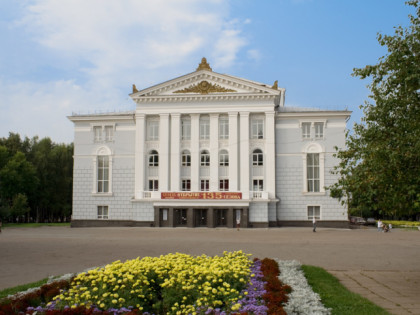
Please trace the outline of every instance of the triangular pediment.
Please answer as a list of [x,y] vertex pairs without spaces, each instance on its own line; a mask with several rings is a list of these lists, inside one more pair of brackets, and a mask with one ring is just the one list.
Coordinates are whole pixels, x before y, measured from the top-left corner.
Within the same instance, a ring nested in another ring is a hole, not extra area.
[[133,86],[133,92],[130,96],[135,100],[140,100],[144,98],[176,97],[218,96],[252,95],[255,96],[259,95],[270,96],[278,96],[283,89],[277,87],[277,82],[272,86],[224,74],[213,72],[209,66],[202,67],[200,64],[196,71],[191,73],[162,83],[139,91]]

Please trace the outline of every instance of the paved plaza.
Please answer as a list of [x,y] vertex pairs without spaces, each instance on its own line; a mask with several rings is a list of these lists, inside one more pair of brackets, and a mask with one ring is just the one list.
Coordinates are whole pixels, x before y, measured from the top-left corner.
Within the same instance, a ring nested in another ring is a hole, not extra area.
[[281,228],[259,229],[216,229],[198,228],[194,229],[182,228],[91,228],[42,227],[38,228],[6,228],[0,235],[0,289],[39,280],[51,275],[59,275],[71,272],[78,272],[90,267],[99,266],[115,261],[147,256],[157,256],[169,253],[180,252],[195,255],[219,255],[226,251],[242,250],[259,258],[270,257],[285,260],[295,259],[304,264],[319,266],[324,268],[336,276],[344,285],[388,310],[393,314],[420,314],[420,231],[394,230],[390,233],[379,233],[374,228],[353,230],[319,228],[315,234],[311,228]]

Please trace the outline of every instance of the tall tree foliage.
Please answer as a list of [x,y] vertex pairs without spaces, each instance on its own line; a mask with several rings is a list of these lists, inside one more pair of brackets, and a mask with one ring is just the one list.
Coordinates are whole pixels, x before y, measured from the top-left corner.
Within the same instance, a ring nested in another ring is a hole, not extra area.
[[51,221],[68,217],[71,213],[72,191],[73,153],[73,145],[55,144],[48,137],[40,140],[36,137],[22,140],[18,134],[10,133],[8,138],[0,138],[0,217],[4,219],[9,218],[13,220],[24,215],[35,221]]
[[410,24],[408,28],[396,27],[394,36],[378,34],[378,40],[381,46],[386,46],[388,51],[385,56],[380,58],[378,64],[354,69],[353,75],[364,79],[368,78],[372,80],[369,86],[371,93],[370,97],[373,102],[366,101],[364,105],[360,106],[364,114],[361,124],[355,124],[353,134],[348,133],[346,139],[346,149],[338,151],[337,156],[341,159],[341,163],[335,168],[335,173],[340,175],[339,182],[329,187],[332,196],[348,203],[350,209],[358,213],[372,210],[376,213],[391,216],[411,216],[420,212],[420,37],[419,0],[413,0],[406,3],[415,9],[415,15],[410,15]]

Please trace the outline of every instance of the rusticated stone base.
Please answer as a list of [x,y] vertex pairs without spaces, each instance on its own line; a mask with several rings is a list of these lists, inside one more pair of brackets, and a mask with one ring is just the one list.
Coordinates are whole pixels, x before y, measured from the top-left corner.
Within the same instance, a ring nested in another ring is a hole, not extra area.
[[154,222],[135,221],[127,220],[72,220],[71,223],[71,227],[152,227],[154,226]]
[[[325,221],[319,220],[321,221],[317,221],[317,227],[320,228],[342,228],[349,229],[350,227],[349,221]],[[312,227],[312,221],[277,221],[277,226],[280,227]]]

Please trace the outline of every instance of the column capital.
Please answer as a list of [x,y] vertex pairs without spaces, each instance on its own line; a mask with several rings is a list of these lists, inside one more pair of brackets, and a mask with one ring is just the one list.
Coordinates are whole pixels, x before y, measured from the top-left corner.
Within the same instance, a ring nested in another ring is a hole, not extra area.
[[136,119],[144,119],[146,115],[143,113],[136,113],[135,115]]
[[238,112],[228,112],[229,117],[236,116],[234,117],[238,116]]
[[218,113],[210,113],[209,115],[210,119],[211,117],[216,118],[218,118],[220,114]]
[[176,118],[180,118],[181,114],[179,113],[171,113],[171,115],[170,113],[171,117]]
[[239,112],[240,116],[243,117],[248,117],[250,114],[250,112]]
[[162,113],[158,115],[161,117],[169,117],[169,113]]
[[275,116],[275,111],[269,111],[265,112],[265,115],[268,116],[273,116],[271,117]]

